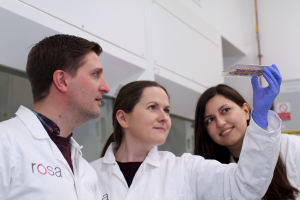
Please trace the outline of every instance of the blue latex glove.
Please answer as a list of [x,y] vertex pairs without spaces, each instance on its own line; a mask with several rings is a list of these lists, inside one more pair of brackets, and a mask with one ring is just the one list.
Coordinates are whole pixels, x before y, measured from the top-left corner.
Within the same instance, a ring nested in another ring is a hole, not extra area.
[[267,68],[263,68],[263,76],[267,81],[269,84],[269,86],[265,88],[261,87],[260,85],[257,77],[252,77],[251,81],[253,89],[253,107],[252,117],[255,123],[263,129],[266,130],[268,126],[268,112],[273,102],[280,91],[280,87],[282,80],[281,74],[280,73],[277,67],[273,64],[272,66]]

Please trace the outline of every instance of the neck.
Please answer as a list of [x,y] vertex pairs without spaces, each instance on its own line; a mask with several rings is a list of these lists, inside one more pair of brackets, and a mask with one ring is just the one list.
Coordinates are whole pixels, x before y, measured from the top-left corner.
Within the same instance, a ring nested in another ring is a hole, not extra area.
[[[145,147],[142,143],[130,142],[128,141],[129,139],[124,138],[119,148],[115,154],[115,157],[118,162],[143,162],[147,156],[149,152],[153,147],[151,147],[145,148]],[[125,133],[124,136],[126,135]]]
[[57,124],[57,125],[60,129],[60,136],[65,138],[69,136],[76,128],[82,124],[79,119],[74,113],[75,112],[69,109],[68,110],[68,106],[58,102],[58,101],[47,99],[49,100],[44,100],[43,102],[35,103],[33,107],[33,110],[45,116]]
[[235,144],[230,146],[227,146],[227,148],[233,156],[233,157],[238,158],[239,158],[241,151],[243,142],[243,138]]

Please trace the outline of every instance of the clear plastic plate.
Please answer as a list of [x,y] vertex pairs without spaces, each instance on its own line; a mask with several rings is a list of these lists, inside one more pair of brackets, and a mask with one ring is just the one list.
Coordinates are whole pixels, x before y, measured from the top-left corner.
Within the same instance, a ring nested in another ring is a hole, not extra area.
[[262,69],[269,66],[258,65],[250,64],[237,64],[227,69],[222,72],[222,76],[227,77],[258,77],[262,75]]

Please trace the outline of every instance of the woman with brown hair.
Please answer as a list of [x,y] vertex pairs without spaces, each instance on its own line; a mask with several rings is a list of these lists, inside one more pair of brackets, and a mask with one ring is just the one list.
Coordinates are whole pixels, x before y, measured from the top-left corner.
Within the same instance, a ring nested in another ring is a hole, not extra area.
[[[202,156],[206,159],[214,159],[224,164],[235,163],[239,163],[245,155],[242,149],[246,147],[244,138],[248,124],[249,125],[251,113],[249,106],[242,96],[234,89],[226,85],[221,84],[214,87],[212,87],[206,90],[201,96],[198,101],[195,114],[195,145],[194,154]],[[274,172],[273,178],[269,187],[263,198],[264,199],[295,199],[298,197],[300,186],[299,182],[300,172],[300,136],[284,135],[281,136],[281,145],[280,154]]]
[[[202,157],[184,153],[180,158],[170,152],[158,151],[156,146],[164,143],[171,127],[169,97],[165,88],[153,81],[136,81],[123,86],[119,92],[114,105],[112,116],[113,120],[114,132],[108,140],[102,153],[103,157],[91,163],[97,173],[102,199],[120,200],[124,199],[149,200],[218,199],[258,199],[262,197],[270,183],[279,152],[280,128],[280,119],[275,117],[271,122],[275,129],[267,132],[251,121],[248,130],[248,146],[244,151],[247,156],[237,164],[225,165],[213,160],[206,160]],[[263,151],[257,147],[256,143],[261,143],[261,147],[269,150]],[[262,162],[255,162],[257,159]]]

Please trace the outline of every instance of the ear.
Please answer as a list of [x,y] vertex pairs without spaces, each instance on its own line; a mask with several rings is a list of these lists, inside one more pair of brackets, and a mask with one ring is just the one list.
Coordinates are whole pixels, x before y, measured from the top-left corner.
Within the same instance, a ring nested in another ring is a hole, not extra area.
[[122,110],[118,110],[116,114],[116,119],[117,117],[118,122],[122,128],[126,128],[130,127],[128,125],[127,114]]
[[56,88],[63,93],[66,93],[67,91],[67,85],[68,87],[67,81],[66,79],[70,76],[69,74],[62,70],[56,70],[53,74],[53,82]]
[[242,108],[246,116],[246,119],[249,120],[250,118],[250,106],[246,103],[245,102]]

